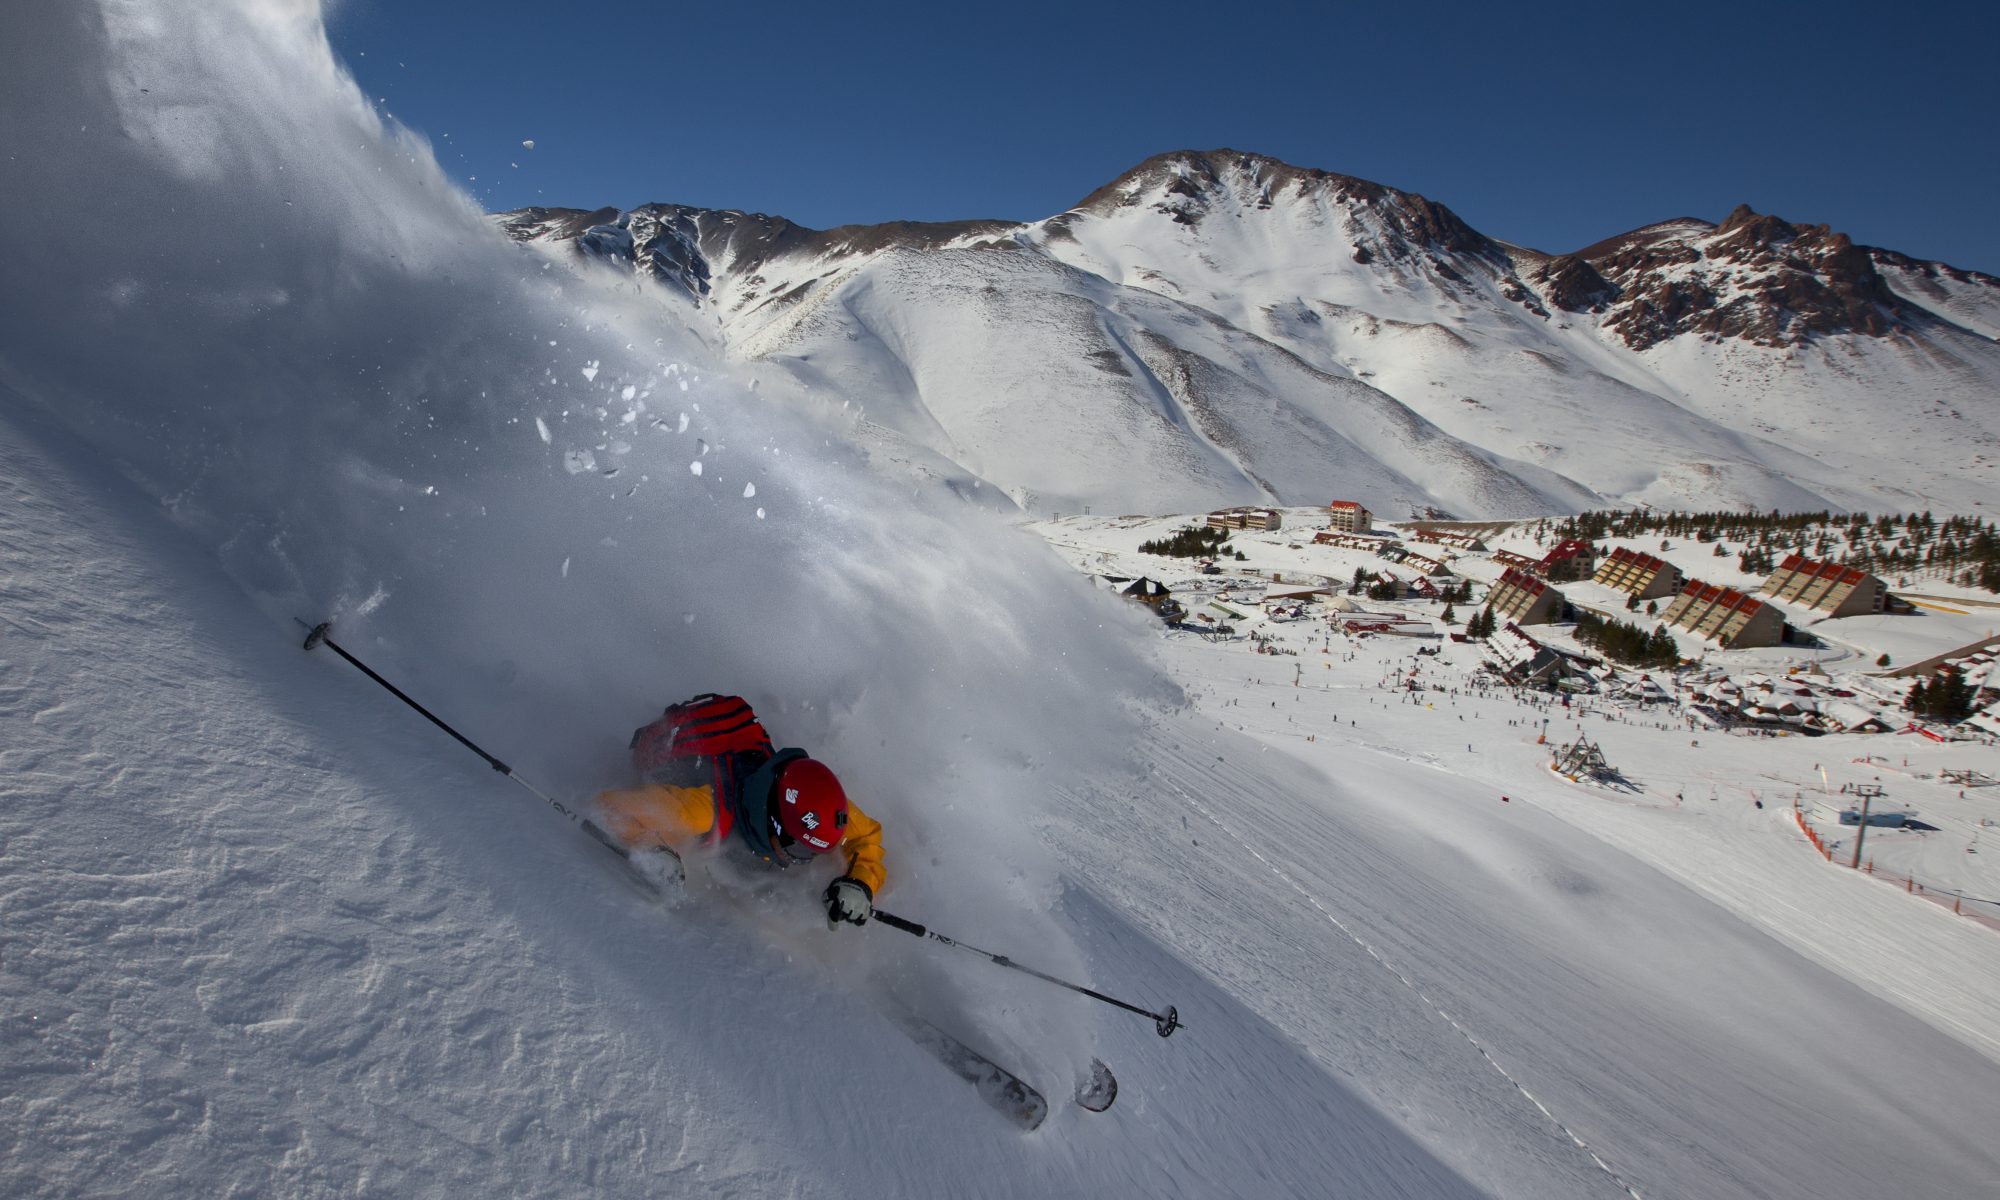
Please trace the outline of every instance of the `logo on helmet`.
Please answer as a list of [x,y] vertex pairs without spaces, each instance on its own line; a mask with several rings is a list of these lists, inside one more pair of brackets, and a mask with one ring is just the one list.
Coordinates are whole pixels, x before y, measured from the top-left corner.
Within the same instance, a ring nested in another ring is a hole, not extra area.
[[816,853],[828,852],[841,842],[846,834],[848,801],[838,779],[823,765],[813,760],[803,758],[786,762],[774,787],[771,814],[775,832]]

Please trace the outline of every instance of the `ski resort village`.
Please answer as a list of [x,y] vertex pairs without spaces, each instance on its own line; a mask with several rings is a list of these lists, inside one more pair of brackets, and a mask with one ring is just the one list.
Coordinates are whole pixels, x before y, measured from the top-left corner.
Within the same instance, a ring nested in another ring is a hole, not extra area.
[[[1767,514],[1595,513],[1572,518],[1481,522],[1383,521],[1354,500],[1317,508],[1235,508],[1175,517],[1060,517],[1032,527],[1096,585],[1150,610],[1165,659],[1215,719],[1324,762],[1336,778],[1345,755],[1395,744],[1441,770],[1492,781],[1496,802],[1547,805],[1584,826],[1631,840],[1666,868],[1691,872],[1732,896],[1731,873],[1759,876],[1773,859],[1806,857],[1898,889],[2000,933],[2000,594],[1976,586],[1994,547],[1991,525],[1959,521],[1941,535],[1929,517],[1777,519]],[[1837,560],[1876,555],[1891,578]]]

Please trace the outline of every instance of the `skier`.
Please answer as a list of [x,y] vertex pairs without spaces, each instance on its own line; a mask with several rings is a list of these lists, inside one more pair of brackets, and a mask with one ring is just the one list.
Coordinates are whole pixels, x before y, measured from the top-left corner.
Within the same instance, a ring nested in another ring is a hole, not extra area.
[[805,865],[838,851],[846,868],[823,892],[829,930],[843,922],[863,926],[872,914],[872,901],[886,881],[882,826],[849,801],[835,773],[799,748],[776,749],[748,704],[739,697],[707,694],[668,707],[661,718],[635,732],[630,746],[642,786],[601,792],[596,799],[607,830],[635,851],[663,847],[681,855],[697,845],[730,846],[776,869]]

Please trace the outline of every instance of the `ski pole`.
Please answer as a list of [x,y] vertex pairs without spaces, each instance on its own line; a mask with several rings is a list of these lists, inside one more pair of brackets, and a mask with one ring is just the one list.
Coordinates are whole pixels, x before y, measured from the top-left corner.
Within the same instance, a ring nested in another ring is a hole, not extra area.
[[1153,1012],[1094,990],[1053,976],[1014,961],[1008,957],[980,949],[934,931],[921,924],[906,920],[877,908],[872,911],[873,919],[898,930],[979,955],[998,965],[1017,970],[1042,980],[1131,1012],[1152,1018],[1161,1037],[1169,1037],[1181,1024],[1176,1008],[1169,1004],[1165,1014]]
[[635,876],[657,893],[660,886],[632,863],[632,854],[595,823],[539,789],[516,773],[511,767],[473,742],[343,648],[329,636],[330,621],[311,626],[303,648],[309,652],[322,643],[411,708],[484,760],[495,770],[518,784],[579,826],[602,846],[616,854],[633,868]]

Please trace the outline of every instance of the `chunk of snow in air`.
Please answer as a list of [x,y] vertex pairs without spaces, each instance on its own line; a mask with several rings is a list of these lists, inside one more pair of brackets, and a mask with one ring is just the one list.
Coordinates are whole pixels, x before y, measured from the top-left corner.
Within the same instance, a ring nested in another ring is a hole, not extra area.
[[591,470],[595,467],[595,457],[589,450],[566,450],[564,458],[565,469],[571,474],[578,474]]
[[552,435],[550,430],[545,421],[539,417],[535,417],[535,423],[540,439],[546,444],[552,443]]
[[599,371],[600,364],[596,359],[586,364],[580,371],[588,381],[594,381]]
[[744,498],[750,498],[755,496],[756,492],[754,483],[746,483],[744,490],[742,494]]
[[627,385],[622,389],[621,398],[627,402],[634,400],[637,394],[637,385]]
[[698,460],[690,462],[690,469],[692,474],[696,476],[702,475],[703,471],[703,464]]

